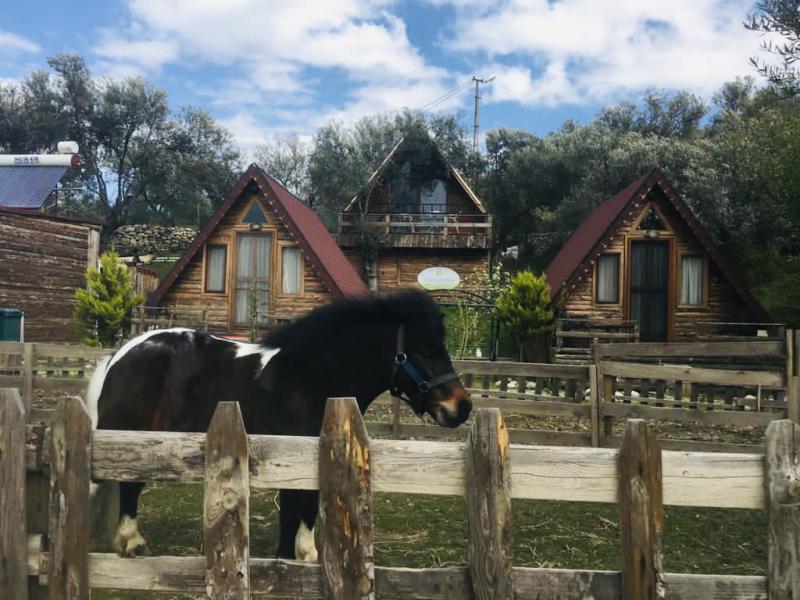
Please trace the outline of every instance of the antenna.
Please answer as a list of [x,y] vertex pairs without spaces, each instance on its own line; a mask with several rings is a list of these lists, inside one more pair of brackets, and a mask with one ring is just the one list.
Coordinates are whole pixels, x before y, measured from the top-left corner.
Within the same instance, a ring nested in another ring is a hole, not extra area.
[[487,84],[491,82],[495,79],[495,75],[487,79],[483,79],[473,76],[472,80],[475,84],[474,111],[473,149],[473,151],[477,153],[479,124],[479,105],[480,97],[479,88],[480,84]]

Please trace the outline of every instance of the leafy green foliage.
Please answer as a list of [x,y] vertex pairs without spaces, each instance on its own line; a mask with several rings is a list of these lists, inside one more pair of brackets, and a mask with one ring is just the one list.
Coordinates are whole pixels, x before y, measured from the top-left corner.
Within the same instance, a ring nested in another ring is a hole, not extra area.
[[523,343],[531,341],[537,337],[548,332],[552,329],[554,316],[553,311],[549,308],[550,300],[550,288],[543,274],[538,276],[529,270],[522,270],[515,275],[506,289],[497,298],[496,306],[497,313],[500,319],[507,323],[512,333],[519,342]]
[[762,44],[763,50],[778,57],[781,64],[776,65],[752,57],[751,62],[762,75],[784,92],[794,96],[800,94],[800,72],[795,65],[800,59],[800,0],[759,0],[755,6],[755,11],[745,25],[749,29],[769,34],[776,34],[784,39],[780,44],[770,39]]
[[133,282],[127,267],[120,261],[118,255],[112,251],[101,255],[99,268],[88,268],[86,275],[88,289],[78,288],[75,294],[77,302],[74,314],[83,342],[93,346],[112,347],[120,341],[122,335],[129,330],[132,308],[142,302],[144,297],[135,293]]

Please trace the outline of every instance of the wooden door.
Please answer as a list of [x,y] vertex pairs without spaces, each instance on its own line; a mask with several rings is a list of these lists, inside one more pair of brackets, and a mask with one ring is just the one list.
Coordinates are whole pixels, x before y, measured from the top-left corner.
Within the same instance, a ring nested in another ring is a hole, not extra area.
[[631,257],[629,269],[630,293],[630,319],[639,322],[640,330],[640,340],[645,341],[666,341],[668,333],[669,251],[669,243],[664,241],[633,241],[631,245]]
[[260,324],[266,323],[267,317],[270,311],[270,302],[272,251],[272,235],[268,233],[255,233],[237,234],[236,261],[233,304],[234,316],[234,323],[238,325],[251,325],[251,311],[255,308],[257,317],[256,321]]

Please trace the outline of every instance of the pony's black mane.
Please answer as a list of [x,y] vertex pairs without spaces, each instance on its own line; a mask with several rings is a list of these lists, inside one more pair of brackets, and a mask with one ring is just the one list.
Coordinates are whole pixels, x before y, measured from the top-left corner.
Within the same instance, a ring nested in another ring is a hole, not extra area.
[[408,323],[424,319],[436,332],[441,330],[441,314],[436,304],[429,294],[418,291],[407,291],[391,296],[371,296],[356,299],[336,300],[329,304],[316,309],[294,322],[284,325],[268,333],[262,340],[263,345],[274,348],[281,348],[283,353],[292,354],[294,350],[305,353],[347,330],[359,326],[370,325],[375,326]]

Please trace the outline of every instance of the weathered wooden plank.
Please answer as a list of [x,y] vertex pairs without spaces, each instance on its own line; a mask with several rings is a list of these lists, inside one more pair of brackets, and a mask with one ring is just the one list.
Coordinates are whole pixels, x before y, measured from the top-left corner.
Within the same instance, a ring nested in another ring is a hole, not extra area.
[[49,541],[50,547],[48,584],[51,600],[89,600],[88,562],[89,534],[90,527],[88,518],[91,448],[91,421],[83,403],[78,397],[68,397],[59,404],[51,429],[51,468]]
[[370,441],[355,398],[329,398],[327,403],[319,441],[319,518],[322,535],[321,561],[327,598],[375,599]]
[[592,411],[591,414],[591,445],[599,448],[601,439],[601,405],[602,400],[600,394],[598,375],[598,370],[596,365],[592,365],[589,372],[590,376],[590,402]]
[[249,453],[247,436],[238,402],[219,402],[216,408],[208,430],[205,451],[205,479],[203,520],[207,594],[212,598],[223,600],[247,600],[250,596],[249,551]]
[[453,366],[457,372],[478,375],[488,374],[493,375],[504,375],[514,377],[520,376],[529,378],[544,377],[561,377],[567,379],[585,379],[588,375],[588,367],[580,365],[564,365],[541,363],[525,363],[500,361],[452,360]]
[[642,379],[662,379],[670,381],[680,380],[685,382],[741,386],[760,386],[768,388],[780,388],[785,387],[785,377],[783,373],[762,371],[755,371],[712,369],[678,365],[657,365],[642,363],[627,363],[611,361],[606,361],[598,363],[603,374],[618,377],[626,377]]
[[655,438],[650,432],[645,421],[636,419],[627,421],[619,458],[619,494],[621,545],[622,600],[656,599],[664,596],[663,565],[663,544],[662,539],[664,527],[661,451]]
[[512,580],[510,471],[508,458],[509,444],[508,437],[499,409],[479,409],[470,430],[466,447],[466,479],[467,519],[469,530],[469,568],[474,596],[477,600],[500,599],[510,599],[514,597]]
[[506,412],[535,416],[569,416],[579,418],[589,418],[593,408],[587,404],[576,404],[571,402],[553,401],[530,399],[504,398],[492,396],[484,397],[472,393],[471,398],[474,408],[497,408]]
[[786,398],[787,408],[787,419],[800,424],[800,376],[792,376],[787,392]]
[[782,413],[761,413],[753,411],[712,410],[685,408],[662,408],[638,404],[628,404],[612,402],[604,404],[602,408],[603,415],[622,418],[658,419],[685,422],[695,422],[709,424],[727,424],[747,426],[766,426],[773,421],[782,417]]
[[784,356],[786,347],[783,340],[758,341],[751,338],[749,341],[723,342],[672,342],[668,343],[650,342],[626,343],[614,343],[596,344],[595,349],[595,355],[598,360],[612,358],[635,357],[656,357],[660,358],[675,357],[740,357],[763,356]]
[[26,493],[25,444],[26,440],[25,409],[18,389],[0,389],[0,483],[0,555],[0,598],[11,600],[26,600],[28,596],[27,566],[27,557],[19,550],[27,545],[26,519]]
[[[179,592],[203,594],[205,590],[203,557],[138,557],[134,560],[119,557],[113,554],[94,554],[90,555],[90,582],[93,589],[146,590],[156,592]],[[591,598],[595,600],[616,600],[620,599],[621,581],[620,572],[537,568],[514,568],[512,573],[517,598],[557,600],[573,600],[577,598]],[[378,597],[408,600],[451,600],[471,597],[469,574],[467,567],[417,569],[376,567],[376,590]],[[252,591],[265,598],[323,598],[322,565],[276,559],[250,558]],[[665,573],[666,600],[767,600],[766,577]],[[29,576],[38,576],[40,565],[47,563],[47,552],[36,556],[29,556]]]
[[767,507],[769,521],[768,528],[768,587],[771,600],[792,600],[800,598],[800,480],[798,470],[798,462],[800,458],[800,425],[788,420],[774,421],[768,428],[766,434],[765,475],[768,498]]

